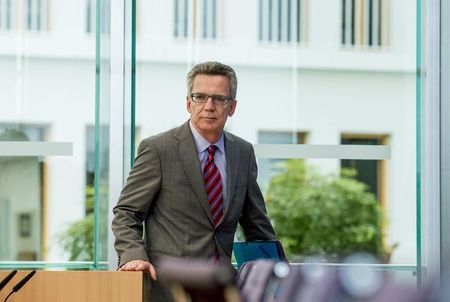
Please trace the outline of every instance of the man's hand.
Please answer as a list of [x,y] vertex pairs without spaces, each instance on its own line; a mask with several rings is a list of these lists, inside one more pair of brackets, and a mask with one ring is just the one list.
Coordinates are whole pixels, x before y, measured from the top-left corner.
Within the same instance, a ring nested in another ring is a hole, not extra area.
[[157,280],[156,271],[153,265],[149,262],[141,260],[133,260],[128,262],[119,268],[120,271],[141,271],[150,273],[151,278],[155,281]]

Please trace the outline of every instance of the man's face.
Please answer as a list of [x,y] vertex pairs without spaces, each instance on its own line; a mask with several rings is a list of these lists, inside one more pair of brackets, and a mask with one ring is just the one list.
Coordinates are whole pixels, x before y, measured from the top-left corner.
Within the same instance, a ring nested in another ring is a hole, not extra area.
[[[211,98],[207,99],[206,103],[199,103],[193,102],[191,96],[187,96],[187,110],[191,115],[191,121],[199,133],[206,138],[217,136],[217,140],[219,138],[228,117],[231,117],[234,113],[236,106],[236,100],[231,100],[225,105],[216,105]],[[199,93],[203,94],[230,97],[230,85],[227,77],[219,75],[208,75],[200,74],[195,76],[192,89],[191,94]]]

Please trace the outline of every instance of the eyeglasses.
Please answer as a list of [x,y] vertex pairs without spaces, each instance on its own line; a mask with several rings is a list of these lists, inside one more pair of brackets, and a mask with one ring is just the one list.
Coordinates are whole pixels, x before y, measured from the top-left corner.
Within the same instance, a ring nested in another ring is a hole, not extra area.
[[229,103],[232,99],[231,97],[219,95],[211,95],[200,93],[192,93],[191,96],[192,101],[196,103],[206,103],[209,98],[211,98],[215,105],[225,105]]

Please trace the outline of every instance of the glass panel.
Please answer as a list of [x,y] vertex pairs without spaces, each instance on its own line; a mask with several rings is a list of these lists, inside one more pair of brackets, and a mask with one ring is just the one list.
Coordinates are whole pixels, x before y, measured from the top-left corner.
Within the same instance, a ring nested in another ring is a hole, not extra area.
[[96,61],[98,73],[96,80],[96,90],[95,145],[95,180],[94,184],[95,188],[94,230],[93,243],[93,255],[94,267],[97,268],[103,263],[107,262],[108,258],[109,206],[109,182],[110,160],[109,156],[110,140],[110,100],[111,78],[110,70],[111,60],[110,54],[111,50],[110,24],[111,22],[111,0],[96,0]]
[[[41,267],[46,266],[73,267],[93,267],[106,260],[107,240],[104,235],[107,228],[107,181],[109,174],[108,146],[109,142],[108,94],[109,88],[109,1],[99,1],[98,19],[102,19],[102,37],[96,41],[95,28],[95,1],[31,0],[1,1],[0,54],[0,81],[2,85],[0,92],[0,142],[4,148],[8,147],[7,143],[17,141],[42,143],[43,150],[51,150],[40,156],[18,156],[22,152],[32,151],[30,145],[25,144],[15,149],[16,154],[0,157],[0,216],[0,267]],[[72,148],[71,154],[59,154],[52,151],[51,144],[57,142],[68,142]],[[96,227],[98,229],[97,242],[93,242]],[[99,51],[96,63],[96,43]],[[96,69],[99,77],[96,83]]]
[[[277,232],[284,244],[288,254],[293,261],[303,259],[307,256],[316,254],[325,255],[336,262],[350,253],[361,251],[369,252],[377,256],[383,263],[400,264],[414,264],[416,257],[410,251],[415,249],[415,232],[410,231],[410,226],[415,224],[415,207],[402,208],[402,224],[394,225],[399,218],[394,216],[397,204],[389,204],[395,197],[395,191],[389,190],[386,184],[391,161],[378,161],[352,160],[356,168],[334,167],[335,160],[310,160],[302,161],[294,159],[285,162],[279,173],[271,179],[266,195],[266,201]],[[408,183],[407,173],[414,173],[410,170],[402,171],[397,178],[397,185],[414,185]],[[405,202],[415,201],[415,193],[411,191],[397,197]],[[363,167],[363,175],[358,171]],[[366,165],[373,162],[377,163],[374,165]]]
[[[186,14],[182,14],[184,1],[142,1],[137,18],[141,21],[137,39],[136,93],[136,125],[141,130],[138,140],[180,125],[190,117],[185,110],[186,93],[185,74],[195,63],[211,60],[221,61],[234,67],[239,80],[237,113],[227,121],[227,130],[255,144],[303,143],[313,145],[368,144],[391,146],[390,159],[380,161],[360,160],[356,158],[306,159],[293,169],[294,177],[300,177],[304,167],[316,171],[320,178],[327,179],[333,175],[332,181],[344,186],[342,196],[323,196],[332,200],[317,211],[332,211],[334,207],[347,214],[344,218],[352,222],[352,211],[361,204],[348,207],[347,193],[361,203],[370,200],[365,207],[377,206],[376,215],[383,215],[380,229],[373,230],[384,248],[391,250],[388,257],[380,257],[383,263],[415,266],[417,262],[416,199],[416,71],[416,8],[407,1],[336,1],[325,4],[319,1],[260,1],[242,2],[238,7],[227,1],[217,1],[217,37],[214,43],[198,38],[199,28],[203,23],[203,15],[197,11],[205,1],[193,1]],[[271,200],[269,186],[284,169],[270,172],[272,164],[291,163],[274,158],[257,160],[261,168],[259,176],[267,201]],[[312,202],[306,194],[312,193],[307,186],[289,197],[289,202]],[[351,241],[358,241],[372,230],[339,235]],[[326,254],[331,260],[359,250],[348,243],[342,255]],[[287,208],[284,219],[290,221],[303,213],[289,210],[293,205]],[[352,167],[358,172],[358,176],[343,174],[340,167]],[[189,29],[185,39],[173,39],[182,36],[182,20]],[[234,20],[246,20],[246,27]],[[273,200],[271,207],[278,208],[277,201]],[[298,138],[299,133],[304,133],[304,141]],[[285,185],[279,190],[288,190]]]

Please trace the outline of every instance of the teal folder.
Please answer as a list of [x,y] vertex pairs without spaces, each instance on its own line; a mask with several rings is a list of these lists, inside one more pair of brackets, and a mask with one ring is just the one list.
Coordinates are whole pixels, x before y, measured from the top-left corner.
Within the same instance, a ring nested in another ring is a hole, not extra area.
[[251,241],[233,242],[233,248],[234,254],[237,262],[237,266],[240,267],[243,263],[254,260],[261,259],[270,259],[288,262],[286,257],[280,241],[278,240],[274,240],[272,241]]

